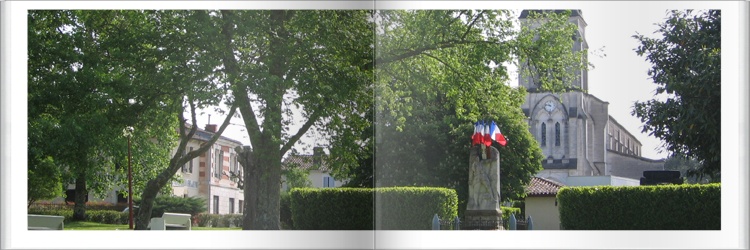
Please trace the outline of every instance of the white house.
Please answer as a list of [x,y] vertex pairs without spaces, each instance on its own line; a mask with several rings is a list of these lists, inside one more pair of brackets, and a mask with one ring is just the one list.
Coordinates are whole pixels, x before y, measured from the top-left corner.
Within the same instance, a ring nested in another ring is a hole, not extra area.
[[[308,177],[313,187],[319,188],[336,187],[340,187],[345,184],[346,184],[347,180],[337,180],[330,175],[330,170],[327,165],[325,159],[325,153],[322,147],[317,147],[312,151],[314,151],[313,155],[289,155],[282,163],[282,169],[297,168],[308,171]],[[286,181],[286,176],[282,176],[282,190],[288,190],[290,189]]]

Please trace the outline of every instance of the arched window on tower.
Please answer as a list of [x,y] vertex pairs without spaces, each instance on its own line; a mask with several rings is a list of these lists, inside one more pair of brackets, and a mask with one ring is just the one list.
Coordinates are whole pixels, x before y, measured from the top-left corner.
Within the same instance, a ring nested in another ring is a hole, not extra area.
[[558,122],[556,122],[555,127],[555,146],[560,146],[560,123]]
[[546,146],[546,123],[542,122],[541,127],[541,146]]

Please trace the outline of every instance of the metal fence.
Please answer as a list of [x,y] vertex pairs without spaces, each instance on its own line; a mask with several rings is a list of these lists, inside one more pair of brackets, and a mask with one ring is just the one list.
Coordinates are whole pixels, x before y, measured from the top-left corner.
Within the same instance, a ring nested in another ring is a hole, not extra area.
[[432,220],[432,230],[496,230],[500,229],[517,230],[531,230],[533,227],[533,221],[530,216],[526,219],[516,219],[512,213],[509,220],[505,225],[503,220],[471,220],[465,221],[457,217],[451,220],[441,219],[435,214]]

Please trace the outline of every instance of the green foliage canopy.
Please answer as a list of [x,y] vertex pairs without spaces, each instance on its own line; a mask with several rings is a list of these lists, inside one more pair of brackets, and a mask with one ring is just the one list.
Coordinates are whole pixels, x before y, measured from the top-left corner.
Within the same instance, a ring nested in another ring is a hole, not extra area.
[[695,171],[687,172],[691,175],[708,176],[715,180],[720,179],[721,167],[721,10],[709,10],[695,14],[691,11],[672,11],[664,23],[660,23],[656,32],[662,34],[661,38],[652,38],[641,35],[632,36],[641,43],[635,51],[639,56],[645,56],[652,66],[648,73],[657,86],[656,95],[663,94],[667,96],[665,100],[657,99],[635,103],[632,114],[638,116],[644,124],[643,131],[662,140],[667,150],[675,154],[697,159],[703,165]]

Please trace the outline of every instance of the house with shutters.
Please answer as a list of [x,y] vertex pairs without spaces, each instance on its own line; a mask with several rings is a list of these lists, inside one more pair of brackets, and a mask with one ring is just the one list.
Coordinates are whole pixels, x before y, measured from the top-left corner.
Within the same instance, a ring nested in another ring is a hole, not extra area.
[[[207,203],[208,213],[217,214],[241,214],[244,208],[244,193],[237,177],[241,176],[242,168],[238,160],[238,153],[235,149],[242,146],[241,142],[227,137],[221,136],[211,147],[208,151],[186,163],[176,175],[179,180],[172,183],[173,195],[187,197],[203,197]],[[198,128],[193,138],[189,141],[183,154],[192,150],[196,150],[210,139],[217,132],[217,125],[209,124],[203,129]]]

